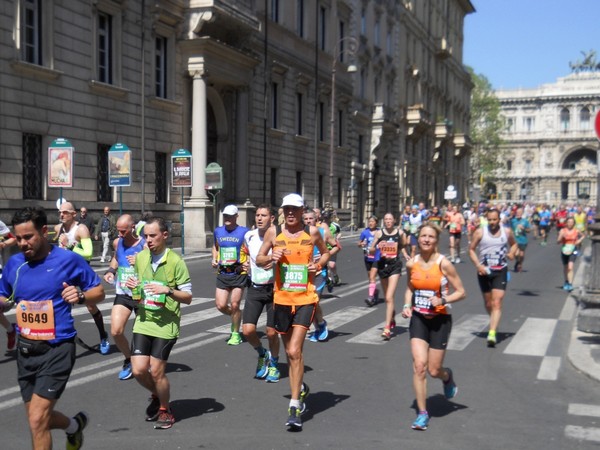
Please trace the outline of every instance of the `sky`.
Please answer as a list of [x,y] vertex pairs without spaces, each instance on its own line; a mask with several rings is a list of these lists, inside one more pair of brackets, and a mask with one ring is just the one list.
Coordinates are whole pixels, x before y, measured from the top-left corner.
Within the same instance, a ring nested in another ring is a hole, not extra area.
[[465,16],[465,37],[463,62],[474,69],[477,74],[484,75],[490,82],[493,89],[534,88],[546,83],[554,83],[557,78],[566,76],[571,73],[569,62],[581,61],[583,57],[582,52],[597,51],[596,61],[600,63],[600,0],[470,0],[477,12]]

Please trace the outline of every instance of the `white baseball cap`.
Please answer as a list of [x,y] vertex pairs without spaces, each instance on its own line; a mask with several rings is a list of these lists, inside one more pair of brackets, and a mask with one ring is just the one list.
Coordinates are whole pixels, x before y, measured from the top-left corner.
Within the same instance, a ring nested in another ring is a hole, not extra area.
[[281,207],[287,206],[298,207],[304,207],[304,201],[302,197],[298,194],[294,193],[293,193],[286,195],[283,199]]
[[234,205],[228,205],[224,208],[223,213],[223,215],[226,215],[233,216],[238,214],[238,208]]

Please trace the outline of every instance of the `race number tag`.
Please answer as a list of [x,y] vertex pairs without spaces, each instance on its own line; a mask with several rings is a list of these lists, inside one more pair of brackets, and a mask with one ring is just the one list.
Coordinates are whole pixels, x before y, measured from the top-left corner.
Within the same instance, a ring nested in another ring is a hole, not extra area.
[[237,249],[236,247],[219,247],[219,260],[221,265],[231,265],[235,264],[238,260]]
[[432,314],[434,309],[430,299],[436,295],[436,291],[432,290],[416,290],[414,298],[414,306],[415,310],[423,314]]
[[308,282],[308,266],[301,264],[282,264],[280,272],[281,280],[283,283],[282,290],[290,292],[303,292],[307,290]]
[[411,224],[410,227],[410,234],[416,234],[418,230],[418,225],[416,224]]
[[576,248],[577,247],[573,244],[565,244],[562,246],[562,250],[561,250],[564,255],[572,255]]
[[144,280],[143,282],[144,288],[142,294],[142,299],[140,304],[144,309],[149,310],[158,310],[165,306],[166,299],[166,294],[152,294],[147,291],[146,287],[151,284],[166,285],[166,283],[164,282],[153,280]]
[[449,225],[449,229],[452,231],[456,230],[457,228],[457,224],[455,222],[451,222]]
[[131,289],[126,287],[126,283],[129,277],[135,277],[136,273],[134,267],[118,267],[117,272],[117,284],[126,294],[132,296]]
[[17,306],[16,315],[17,323],[20,329],[21,336],[31,340],[50,340],[55,339],[55,324],[53,306],[52,300],[33,301],[21,300]]
[[252,282],[256,284],[268,284],[273,282],[273,269],[266,270],[259,267],[257,267],[252,270],[251,275]]
[[398,243],[394,241],[387,242],[383,240],[379,246],[382,257],[386,259],[392,259],[397,258],[398,254]]

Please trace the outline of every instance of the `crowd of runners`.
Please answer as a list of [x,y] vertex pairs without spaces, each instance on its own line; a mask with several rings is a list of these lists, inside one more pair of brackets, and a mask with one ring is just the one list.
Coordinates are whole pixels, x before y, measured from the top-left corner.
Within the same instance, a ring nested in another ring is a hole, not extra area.
[[[401,316],[410,320],[409,333],[414,372],[413,382],[418,410],[412,429],[425,430],[430,423],[426,405],[426,375],[442,380],[445,397],[453,399],[458,390],[452,370],[442,366],[452,325],[450,304],[467,296],[455,266],[468,257],[476,269],[476,275],[490,319],[486,342],[489,347],[496,346],[504,296],[511,271],[524,271],[527,247],[533,240],[546,247],[550,230],[555,226],[565,278],[562,289],[573,290],[573,265],[595,214],[594,208],[536,205],[454,205],[428,208],[421,203],[407,206],[397,214],[388,211],[381,220],[371,215],[359,238],[368,278],[367,307],[386,302],[382,339],[389,342],[396,332],[396,292],[405,267],[407,279]],[[269,205],[258,205],[251,229],[238,224],[238,208],[229,204],[222,210],[222,226],[215,228],[211,264],[216,273],[215,307],[230,318],[231,332],[226,344],[235,346],[247,341],[257,353],[255,377],[274,384],[280,380],[279,360],[281,347],[287,359],[291,395],[285,425],[293,430],[301,430],[309,387],[304,381],[304,341],[325,342],[330,334],[320,300],[325,289],[331,292],[340,282],[335,259],[342,249],[340,225],[333,208],[310,208],[299,194],[286,194],[277,212]],[[0,323],[6,330],[8,351],[16,349],[18,379],[29,422],[33,448],[51,448],[51,429],[65,429],[68,449],[80,449],[89,416],[83,411],[69,418],[54,408],[65,387],[74,363],[77,335],[71,310],[74,304],[86,305],[98,330],[100,344],[92,348],[106,355],[111,348],[98,303],[106,296],[99,276],[89,267],[92,256],[91,231],[77,220],[74,204],[67,202],[60,205],[60,223],[52,228],[41,208],[25,208],[14,213],[11,230],[0,222],[1,248],[17,244],[21,252],[7,260],[0,282]],[[116,237],[103,248],[102,258],[109,261],[102,280],[115,287],[110,334],[124,358],[119,380],[136,379],[150,394],[145,416],[158,429],[168,429],[176,422],[169,403],[169,384],[165,371],[169,355],[179,336],[180,305],[192,302],[192,282],[185,262],[166,245],[169,234],[165,220],[159,217],[145,217],[137,223],[129,213],[115,219]],[[262,312],[266,312],[266,348],[258,334],[257,325]],[[135,317],[131,342],[125,335],[125,325],[133,312]],[[440,235],[446,231],[450,237],[448,250],[439,248]],[[3,315],[17,303],[16,325]],[[98,226],[108,236],[101,219]]]

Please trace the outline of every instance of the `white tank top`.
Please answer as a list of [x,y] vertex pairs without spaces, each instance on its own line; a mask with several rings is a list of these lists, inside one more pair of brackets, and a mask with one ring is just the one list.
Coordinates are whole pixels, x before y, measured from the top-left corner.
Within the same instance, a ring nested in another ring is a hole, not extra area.
[[61,235],[64,234],[67,236],[68,240],[68,245],[70,246],[74,246],[78,244],[78,242],[76,238],[76,232],[78,228],[79,224],[75,223],[67,233],[64,228],[64,227],[65,226],[61,227]]
[[482,227],[483,233],[482,239],[479,244],[480,262],[483,265],[488,267],[493,270],[500,270],[507,266],[508,240],[504,226],[500,226],[500,235],[496,237],[492,236],[489,231],[489,226]]
[[264,240],[260,237],[258,228],[245,233],[244,240],[248,249],[250,260],[250,269],[251,267],[250,276],[251,280],[254,284],[261,285],[272,284],[274,281],[274,273],[272,268],[267,270],[264,269],[256,264],[256,258]]

